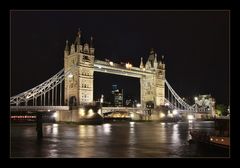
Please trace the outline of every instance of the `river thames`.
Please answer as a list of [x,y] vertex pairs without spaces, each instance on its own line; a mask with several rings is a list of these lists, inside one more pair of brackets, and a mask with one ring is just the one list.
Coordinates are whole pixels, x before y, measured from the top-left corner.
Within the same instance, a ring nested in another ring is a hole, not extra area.
[[105,123],[101,125],[88,125],[66,124],[43,124],[43,140],[37,140],[36,133],[36,128],[35,124],[11,124],[10,151],[10,157],[15,158],[33,158],[37,157],[46,158],[175,158],[210,157],[229,157],[229,153],[221,150],[210,147],[188,142],[189,136],[189,129],[201,129],[210,132],[214,130],[214,123],[210,121],[200,121],[192,123],[182,122],[174,123],[152,122],[121,122]]

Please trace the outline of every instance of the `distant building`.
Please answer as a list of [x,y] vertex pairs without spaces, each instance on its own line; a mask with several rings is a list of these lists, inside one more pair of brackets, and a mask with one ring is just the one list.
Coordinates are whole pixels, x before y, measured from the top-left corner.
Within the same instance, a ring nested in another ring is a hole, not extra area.
[[117,85],[112,85],[112,91],[113,99],[113,103],[115,107],[122,107],[123,105],[123,89],[119,90],[117,87]]
[[195,97],[195,105],[198,105],[196,106],[200,108],[204,108],[206,109],[210,112],[211,112],[214,117],[215,115],[215,99],[210,95],[200,95],[197,97]]
[[128,107],[136,107],[136,106],[138,102],[136,99],[132,98],[128,98],[127,100],[126,98],[125,105]]

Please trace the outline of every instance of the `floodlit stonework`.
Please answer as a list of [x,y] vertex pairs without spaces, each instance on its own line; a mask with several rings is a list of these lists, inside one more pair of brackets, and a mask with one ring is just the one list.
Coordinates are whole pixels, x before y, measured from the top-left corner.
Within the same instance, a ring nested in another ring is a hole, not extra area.
[[71,105],[77,105],[88,104],[93,102],[93,89],[94,59],[94,49],[92,45],[92,36],[91,38],[90,47],[88,43],[81,45],[81,33],[79,29],[76,39],[74,43],[71,47],[71,51],[69,51],[68,41],[66,45],[64,53],[64,67],[65,71],[66,71],[75,64],[77,67],[74,71],[71,77],[70,75],[66,77],[65,78],[65,103]]
[[165,94],[165,86],[164,82],[165,78],[165,65],[163,61],[164,59],[163,57],[158,61],[157,55],[152,48],[148,59],[144,65],[143,59],[141,57],[140,67],[133,67],[131,63],[126,63],[126,65],[121,65],[108,60],[103,61],[95,60],[93,44],[92,45],[93,39],[90,40],[90,44],[86,43],[83,46],[81,43],[81,34],[80,29],[77,34],[75,41],[70,47],[67,40],[64,55],[64,68],[66,72],[69,69],[74,65],[77,65],[77,68],[69,75],[65,79],[65,104],[76,106],[80,106],[86,104],[93,103],[93,79],[94,71],[134,77],[140,78],[140,83],[141,103],[143,108],[145,108],[147,103],[152,103],[154,106],[154,108],[159,107],[164,104]]
[[153,73],[149,74],[143,75],[141,79],[140,78],[141,88],[141,102],[144,106],[148,102],[153,102],[156,108],[157,107],[161,105],[164,105],[165,91],[165,82],[164,84],[165,76],[165,65],[163,62],[163,56],[162,59],[158,63],[157,58],[157,54],[153,51],[155,50],[151,49],[150,54],[145,66],[144,65],[142,60],[141,58],[140,68],[145,71],[148,70],[152,72]]

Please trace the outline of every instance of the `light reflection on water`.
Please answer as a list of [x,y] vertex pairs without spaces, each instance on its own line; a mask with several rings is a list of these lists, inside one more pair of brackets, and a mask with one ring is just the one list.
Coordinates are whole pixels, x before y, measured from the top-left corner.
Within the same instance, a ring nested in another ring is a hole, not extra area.
[[172,135],[172,143],[177,144],[181,143],[180,142],[179,133],[178,128],[178,124],[174,124],[173,126]]
[[95,157],[99,158],[108,157],[193,157],[216,156],[216,152],[210,152],[206,149],[200,151],[193,145],[189,145],[187,141],[189,134],[188,135],[189,128],[203,128],[209,130],[211,130],[213,126],[213,122],[197,123],[171,123],[149,122],[121,122],[117,123],[107,123],[100,125],[87,125],[65,124],[44,124],[43,131],[44,138],[40,141],[37,141],[35,125],[12,125],[11,130],[11,157],[64,157],[68,158],[77,157]]
[[111,124],[107,123],[105,123],[105,125],[104,123],[102,127],[104,134],[109,135],[110,135],[111,131]]
[[136,157],[136,153],[135,155],[136,150],[135,146],[136,142],[135,139],[136,139],[135,135],[136,137],[135,132],[136,132],[135,127],[135,122],[129,122],[130,129],[129,130],[129,150],[128,157],[132,157],[130,158]]

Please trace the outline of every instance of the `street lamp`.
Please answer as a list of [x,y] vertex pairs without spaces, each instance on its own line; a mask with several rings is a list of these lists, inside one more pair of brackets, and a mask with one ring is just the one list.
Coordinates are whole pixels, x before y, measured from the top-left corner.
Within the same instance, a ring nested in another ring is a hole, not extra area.
[[197,105],[198,97],[194,97],[195,103],[195,110],[197,113]]
[[103,102],[104,95],[102,94],[101,96],[100,103],[104,103]]
[[174,114],[172,115],[177,115],[178,113],[178,112],[175,108],[172,113]]
[[166,104],[165,102],[165,106],[167,106],[171,105],[167,102]]
[[132,64],[128,63],[125,64],[127,65],[125,65],[127,69],[131,69],[132,68]]

